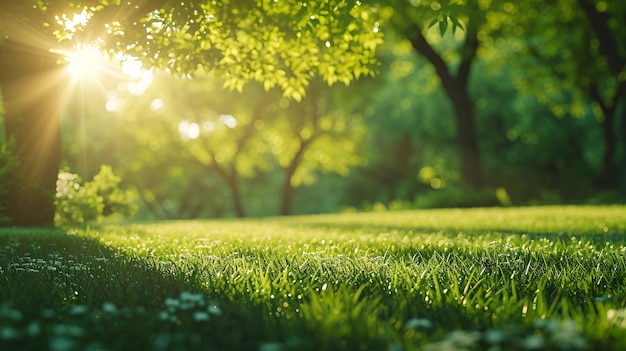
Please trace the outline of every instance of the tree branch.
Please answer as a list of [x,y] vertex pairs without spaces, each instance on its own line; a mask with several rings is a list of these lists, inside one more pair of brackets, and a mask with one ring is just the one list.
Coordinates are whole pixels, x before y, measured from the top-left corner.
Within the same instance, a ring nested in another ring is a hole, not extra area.
[[609,26],[610,15],[605,12],[599,12],[593,2],[588,0],[578,0],[578,3],[596,34],[599,44],[599,52],[607,59],[610,69],[613,74],[618,75],[622,72],[626,63],[623,57],[620,57],[618,50],[620,43],[618,43],[612,30]]
[[477,50],[480,44],[477,37],[477,33],[476,28],[472,25],[468,23],[466,30],[466,35],[464,43],[461,49],[461,55],[462,59],[458,69],[456,77],[458,81],[466,85],[469,79],[471,67],[475,58],[477,54]]
[[442,57],[432,48],[422,33],[418,25],[414,24],[405,30],[404,35],[410,42],[413,48],[422,55],[433,65],[443,84],[445,85],[447,81],[451,81],[452,79],[449,69]]

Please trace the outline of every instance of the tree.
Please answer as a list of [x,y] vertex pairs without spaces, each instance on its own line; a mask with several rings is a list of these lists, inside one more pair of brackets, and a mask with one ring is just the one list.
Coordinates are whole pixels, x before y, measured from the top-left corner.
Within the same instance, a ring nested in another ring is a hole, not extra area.
[[[282,92],[276,89],[266,92],[260,84],[248,84],[242,93],[229,91],[222,87],[223,80],[210,75],[198,75],[193,79],[181,79],[165,73],[157,73],[151,85],[139,97],[123,90],[109,96],[117,120],[125,120],[125,149],[131,148],[133,157],[129,158],[122,154],[118,155],[122,163],[121,168],[138,170],[128,174],[147,204],[153,204],[152,198],[166,185],[167,181],[147,183],[160,177],[156,174],[169,173],[172,164],[185,164],[185,178],[179,188],[186,188],[187,181],[196,184],[197,189],[191,198],[201,197],[208,207],[210,200],[218,194],[204,186],[208,180],[217,177],[228,191],[233,214],[239,217],[247,215],[246,204],[250,207],[249,197],[262,185],[264,179],[281,177],[281,184],[270,184],[269,187],[279,186],[271,194],[281,193],[276,202],[280,214],[291,214],[293,193],[298,186],[315,182],[317,172],[347,174],[352,167],[364,161],[356,149],[363,133],[358,117],[343,111],[349,108],[339,96],[339,87],[329,88],[318,79],[308,94],[300,103],[281,96]],[[155,175],[145,174],[147,169],[157,169]],[[183,203],[183,199],[170,198],[169,203],[176,201]],[[168,192],[179,193],[168,186]],[[265,210],[265,214],[276,214]]]
[[364,134],[360,119],[357,115],[350,114],[349,107],[343,100],[344,94],[336,89],[329,89],[320,81],[315,81],[309,90],[307,97],[300,103],[290,103],[286,108],[275,110],[277,114],[268,133],[264,133],[267,144],[272,145],[273,153],[277,162],[284,171],[283,183],[281,193],[280,215],[291,215],[294,192],[296,188],[302,184],[312,184],[315,179],[315,172],[336,173],[345,176],[349,173],[351,167],[362,165],[365,161],[358,151]]
[[[36,98],[37,104],[18,105],[19,97],[44,85],[40,74],[56,68],[59,57],[50,54],[50,49],[66,49],[77,43],[94,43],[115,52],[120,51],[137,56],[150,65],[168,69],[183,75],[193,73],[201,66],[208,70],[216,70],[228,77],[227,86],[240,90],[247,81],[255,80],[263,83],[266,90],[278,85],[288,97],[300,100],[311,77],[317,74],[329,83],[340,82],[348,83],[362,75],[371,74],[376,61],[373,56],[381,37],[374,13],[358,1],[319,1],[299,2],[251,1],[186,2],[162,0],[150,1],[113,1],[43,2],[33,1],[1,1],[0,6],[0,35],[5,38],[1,43],[0,56],[3,72],[0,78],[5,108],[6,132],[16,139],[16,148],[21,164],[25,186],[13,188],[11,214],[14,225],[46,225],[52,223],[54,183],[58,173],[60,140],[58,117],[54,115],[57,87]],[[30,126],[28,130],[17,127],[19,117]],[[72,13],[81,15],[78,21],[72,21]],[[41,159],[47,160],[42,166]]]
[[4,119],[6,139],[15,141],[14,154],[19,159],[16,184],[10,185],[5,214],[10,220],[8,225],[52,225],[54,217],[54,205],[53,198],[60,161],[60,136],[57,91],[44,83],[49,79],[53,79],[58,72],[56,64],[58,57],[45,52],[33,52],[32,48],[5,39],[0,44],[0,83],[4,107]]
[[[472,64],[474,63],[480,43],[478,36],[479,31],[484,30],[486,11],[495,11],[488,6],[484,8],[473,2],[463,5],[452,2],[424,1],[414,5],[401,1],[389,3],[394,13],[389,20],[391,27],[410,42],[415,51],[427,59],[436,71],[441,81],[442,86],[453,107],[457,134],[457,145],[461,167],[462,178],[469,188],[480,188],[484,186],[484,180],[475,117],[475,108],[473,100],[469,92],[469,83]],[[462,44],[453,49],[456,55],[455,62],[448,63],[441,52],[436,51],[437,42],[442,43],[441,37],[434,37],[425,31],[434,25],[438,23],[439,35],[443,36],[447,31],[450,22],[452,26],[451,34],[454,35],[458,30],[462,30]],[[427,14],[434,9],[438,17],[433,20]],[[461,24],[460,18],[464,19],[465,25]]]
[[626,144],[626,131],[622,129],[626,122],[626,81],[623,77],[626,70],[626,51],[623,19],[626,14],[626,6],[620,2],[599,2],[588,0],[562,0],[549,5],[542,4],[544,11],[530,15],[519,14],[518,20],[526,29],[526,34],[520,41],[535,66],[534,75],[541,78],[518,80],[523,90],[536,95],[550,107],[558,118],[568,115],[578,118],[588,116],[597,120],[601,129],[603,137],[604,151],[598,166],[598,178],[600,187],[604,189],[616,189],[626,173],[626,158],[619,159],[619,147]]

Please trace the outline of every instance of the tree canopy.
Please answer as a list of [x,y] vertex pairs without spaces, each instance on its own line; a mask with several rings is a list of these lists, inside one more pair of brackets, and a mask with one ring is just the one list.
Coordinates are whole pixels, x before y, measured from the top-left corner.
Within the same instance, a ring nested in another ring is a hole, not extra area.
[[[15,208],[45,202],[50,196],[60,161],[57,100],[70,80],[59,63],[73,62],[75,49],[95,48],[117,59],[138,60],[145,66],[186,79],[166,87],[169,95],[181,97],[161,108],[145,108],[160,99],[158,93],[134,107],[137,114],[169,115],[158,122],[167,127],[167,132],[139,133],[132,140],[139,146],[149,145],[142,167],[163,167],[148,159],[153,146],[175,140],[186,154],[175,167],[186,167],[195,162],[235,189],[236,179],[254,179],[261,173],[273,182],[282,177],[284,194],[325,170],[345,175],[347,169],[365,163],[354,150],[363,134],[372,147],[367,156],[374,163],[361,170],[388,187],[402,186],[404,190],[386,191],[385,197],[408,196],[424,189],[443,189],[450,183],[478,190],[507,183],[508,171],[502,161],[521,160],[523,167],[536,167],[556,177],[571,168],[586,174],[594,167],[604,188],[614,189],[626,173],[626,49],[623,44],[626,6],[619,1],[573,0],[512,2],[505,0],[456,1],[438,0],[369,2],[332,0],[300,1],[277,0],[183,1],[162,0],[4,1],[0,1],[0,83],[3,95],[5,131],[15,145],[21,181],[12,199],[31,198]],[[370,92],[355,90],[344,99],[339,92],[318,88],[339,83],[345,85],[379,71],[387,76],[368,87]],[[205,96],[222,88],[245,93],[247,105],[220,107],[219,97],[208,106]],[[145,178],[147,183],[173,185],[161,175]],[[196,204],[181,203],[181,212],[198,214]],[[206,83],[209,93],[186,85],[193,81]],[[360,104],[358,114],[368,118],[352,118],[349,104]],[[204,129],[211,129],[211,138],[198,138]],[[167,174],[183,179],[179,168]],[[198,166],[192,173],[199,176],[205,172]],[[189,180],[190,187],[208,183]],[[172,151],[166,156],[169,160],[181,153]]]
[[[285,96],[299,100],[304,96],[306,87],[313,76],[319,76],[328,83],[342,82],[346,84],[363,75],[371,75],[376,67],[375,50],[382,41],[377,8],[355,1],[273,1],[267,0],[241,1],[119,1],[98,0],[94,1],[50,2],[35,1],[4,2],[0,10],[3,25],[0,31],[6,37],[24,41],[31,35],[51,34],[69,49],[77,43],[97,45],[113,53],[120,52],[140,58],[148,65],[166,69],[181,75],[191,74],[202,68],[206,71],[216,70],[227,77],[226,86],[239,90],[249,81],[259,81],[267,90],[279,85]],[[38,34],[23,32],[26,26]]]

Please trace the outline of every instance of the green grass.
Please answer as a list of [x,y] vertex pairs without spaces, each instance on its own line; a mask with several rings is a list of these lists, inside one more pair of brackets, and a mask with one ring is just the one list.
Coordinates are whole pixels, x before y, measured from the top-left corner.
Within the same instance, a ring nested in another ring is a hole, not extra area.
[[495,209],[435,210],[330,215],[254,220],[189,221],[104,226],[90,229],[46,230],[4,229],[0,230],[0,349],[7,350],[328,350],[620,350],[626,348],[626,206],[604,207],[538,207]]

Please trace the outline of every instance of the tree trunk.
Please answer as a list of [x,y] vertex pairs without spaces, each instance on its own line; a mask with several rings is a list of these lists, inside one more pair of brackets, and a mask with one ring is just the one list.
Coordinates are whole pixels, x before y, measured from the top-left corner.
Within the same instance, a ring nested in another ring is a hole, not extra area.
[[617,97],[621,99],[617,103],[618,106],[616,110],[618,111],[620,120],[618,122],[620,125],[619,129],[620,133],[621,143],[621,157],[619,161],[619,166],[615,169],[622,172],[616,173],[619,178],[619,183],[620,191],[622,199],[626,201],[626,96],[621,97]]
[[[603,161],[607,169],[602,170],[607,176],[617,178],[611,183],[621,189],[622,194],[626,199],[626,85],[622,81],[617,87],[615,95],[611,100],[613,100],[613,111],[605,114],[605,137],[615,138],[612,142],[615,153],[611,155],[611,140],[607,140],[605,153]],[[607,67],[611,73],[617,77],[621,75],[626,65],[626,58],[623,53],[623,43],[616,34],[618,30],[610,25],[611,20],[621,20],[621,18],[612,18],[610,12],[601,12],[592,0],[577,0],[580,7],[596,35],[599,53],[606,61]],[[617,151],[621,138],[621,156]],[[616,134],[611,130],[617,125]],[[621,157],[618,161],[614,159],[617,155]]]
[[294,191],[295,190],[290,181],[291,177],[287,175],[285,180],[283,184],[280,215],[285,216],[289,216],[291,213],[292,202]]
[[236,176],[234,176],[227,181],[231,191],[233,198],[233,203],[235,215],[239,218],[245,217],[245,212],[242,199],[241,194],[240,186]]
[[478,143],[478,138],[476,129],[474,107],[472,101],[466,88],[459,87],[458,91],[454,95],[449,94],[452,103],[455,111],[457,130],[457,139],[461,164],[461,173],[467,185],[474,189],[481,189],[484,185],[484,178],[482,170],[482,163]]
[[461,166],[462,179],[469,188],[478,189],[484,187],[484,177],[482,169],[482,162],[478,142],[478,137],[475,122],[474,104],[469,94],[468,85],[471,66],[476,56],[476,52],[479,45],[475,28],[469,25],[466,31],[466,39],[460,50],[461,60],[457,72],[453,75],[442,57],[432,48],[423,35],[418,25],[411,27],[405,32],[405,36],[410,42],[414,49],[432,64],[441,81],[444,90],[453,106],[457,129],[457,145]]
[[48,226],[53,224],[55,211],[54,199],[61,156],[61,140],[58,99],[59,68],[58,63],[59,57],[44,51],[34,49],[13,41],[7,40],[0,45],[0,85],[3,97],[5,132],[7,139],[13,138],[15,142],[14,150],[20,164],[17,170],[16,184],[10,184],[6,216],[10,218],[8,225],[29,227],[36,226]]
[[603,189],[613,189],[617,184],[617,169],[615,161],[616,148],[617,146],[616,141],[616,137],[614,129],[615,123],[615,108],[606,108],[601,104],[604,114],[604,119],[601,124],[604,140],[604,148],[600,167],[599,178],[599,186]]
[[291,160],[287,168],[285,168],[285,177],[283,185],[282,194],[281,208],[280,215],[287,216],[291,214],[292,200],[295,189],[291,182],[292,178],[300,164],[303,156],[306,150],[313,140],[313,136],[312,138],[304,140],[301,139],[299,148]]

